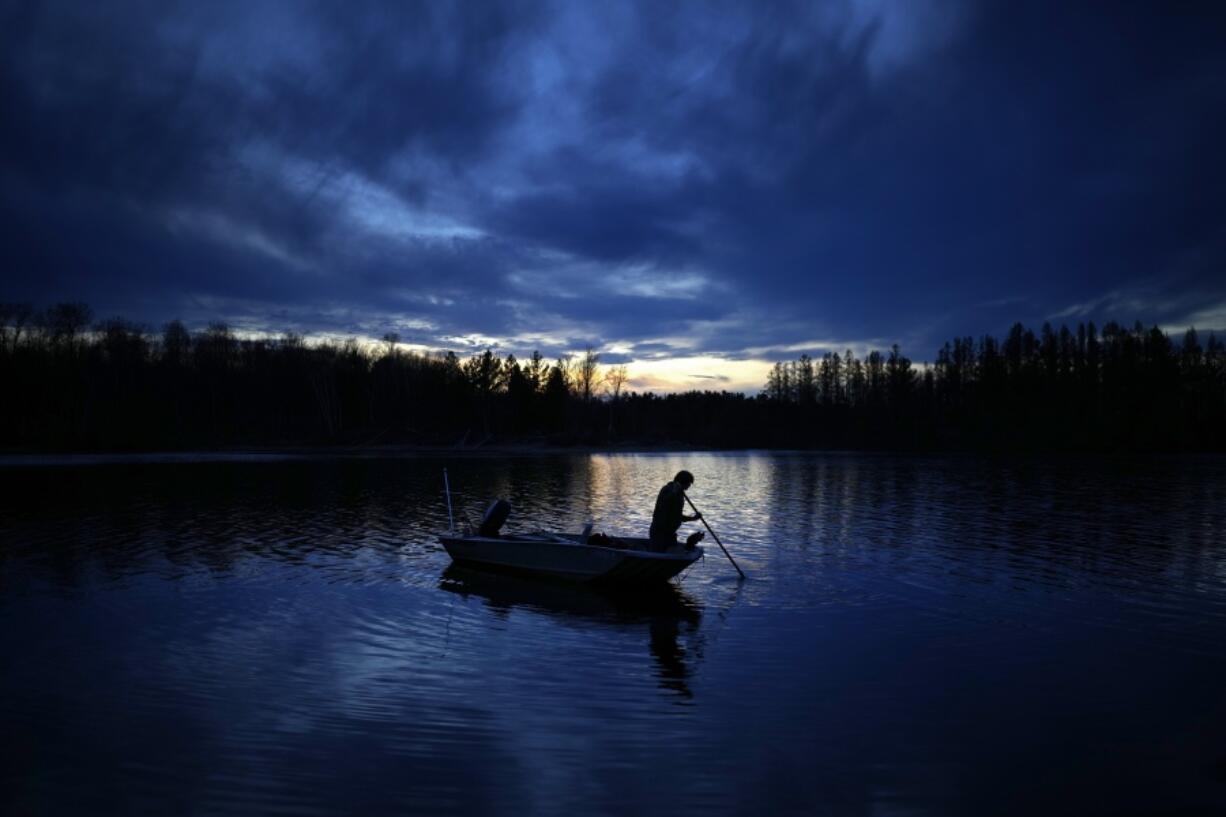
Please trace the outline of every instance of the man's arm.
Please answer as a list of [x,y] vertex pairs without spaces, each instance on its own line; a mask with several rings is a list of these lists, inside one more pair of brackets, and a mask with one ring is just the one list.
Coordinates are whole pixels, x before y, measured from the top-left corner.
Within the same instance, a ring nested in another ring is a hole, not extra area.
[[678,485],[676,489],[678,503],[679,517],[682,522],[701,520],[701,514],[696,512],[694,515],[686,515],[684,512],[685,504],[687,500],[684,490]]

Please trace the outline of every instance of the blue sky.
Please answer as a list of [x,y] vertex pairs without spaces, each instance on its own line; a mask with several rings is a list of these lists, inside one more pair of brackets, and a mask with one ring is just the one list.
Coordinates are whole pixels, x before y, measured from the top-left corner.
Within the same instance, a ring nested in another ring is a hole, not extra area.
[[85,300],[100,318],[118,314],[156,327],[175,317],[196,326],[218,318],[244,330],[377,337],[391,330],[419,348],[558,354],[593,346],[610,362],[628,361],[639,387],[752,387],[771,360],[850,347],[858,353],[897,342],[922,361],[953,335],[1003,334],[1012,322],[1138,320],[1171,328],[1226,329],[1226,14],[1213,5],[852,1],[820,3],[175,3],[0,3],[0,238],[6,254],[0,301]]

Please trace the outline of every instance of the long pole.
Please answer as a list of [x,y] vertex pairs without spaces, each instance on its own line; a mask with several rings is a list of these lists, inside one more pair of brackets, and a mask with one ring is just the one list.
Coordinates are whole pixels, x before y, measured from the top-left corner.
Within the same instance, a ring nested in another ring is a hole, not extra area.
[[453,535],[455,531],[452,511],[452,507],[447,470],[448,469],[444,468],[444,473],[445,491],[446,495],[449,519],[449,530]]
[[746,577],[726,548],[722,544],[718,537],[702,515],[694,505],[694,504],[683,490],[683,496],[696,515],[697,513],[704,525],[736,570],[742,579]]

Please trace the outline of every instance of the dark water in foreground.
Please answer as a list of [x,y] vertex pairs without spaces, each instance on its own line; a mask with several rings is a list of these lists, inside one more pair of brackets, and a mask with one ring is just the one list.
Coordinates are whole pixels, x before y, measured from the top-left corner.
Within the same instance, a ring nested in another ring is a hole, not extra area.
[[[1226,466],[1222,459],[996,462],[838,455],[690,454],[185,462],[0,468],[0,814],[136,813],[755,814],[1218,814],[1226,811]],[[486,498],[506,495],[517,507],[510,526],[577,528],[589,517],[610,533],[644,530],[657,488],[681,466],[697,474],[693,496],[751,578],[742,584],[714,546],[676,590],[633,598],[452,569],[433,535],[447,524],[440,477],[446,463],[459,504],[476,515]]]

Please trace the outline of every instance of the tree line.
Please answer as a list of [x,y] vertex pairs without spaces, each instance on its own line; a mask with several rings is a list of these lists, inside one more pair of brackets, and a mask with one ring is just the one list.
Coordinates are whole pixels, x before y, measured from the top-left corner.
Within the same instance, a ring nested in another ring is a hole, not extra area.
[[896,344],[885,354],[873,350],[861,361],[850,352],[775,364],[764,390],[775,410],[773,425],[782,439],[798,439],[802,445],[859,447],[1135,451],[1226,450],[1226,347],[1211,333],[1203,346],[1196,329],[1188,329],[1178,343],[1157,327],[1146,328],[1138,321],[1131,329],[1110,321],[1099,331],[1091,321],[1072,328],[1045,323],[1038,334],[1017,322],[1002,340],[989,335],[957,338],[942,345],[932,363],[915,367]]
[[1203,346],[1192,329],[1177,344],[1157,328],[1081,325],[1074,331],[1045,325],[1038,335],[1017,324],[1003,340],[960,338],[944,344],[931,364],[915,365],[896,347],[858,359],[850,352],[776,363],[761,394],[703,391],[664,395],[627,391],[627,367],[603,365],[595,351],[548,361],[538,352],[522,360],[488,350],[469,356],[408,351],[391,332],[377,346],[350,340],[308,342],[301,336],[243,337],[221,322],[193,332],[176,320],[156,332],[118,317],[96,322],[86,304],[61,303],[40,312],[28,304],[0,304],[0,446],[10,450],[163,450],[255,445],[396,444],[479,446],[496,443],[675,445],[738,448],[747,447],[897,449],[1225,450],[1226,439],[1226,349],[1212,334]]

